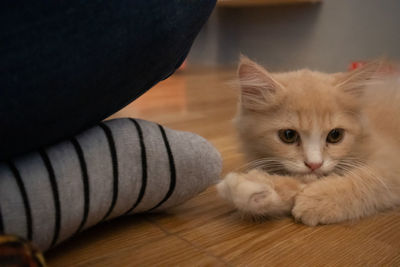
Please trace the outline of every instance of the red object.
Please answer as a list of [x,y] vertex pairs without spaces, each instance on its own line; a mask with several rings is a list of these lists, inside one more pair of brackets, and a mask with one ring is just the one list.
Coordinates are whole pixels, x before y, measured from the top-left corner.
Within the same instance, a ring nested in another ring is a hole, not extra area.
[[351,62],[348,67],[348,69],[349,71],[354,70],[362,66],[367,62],[365,61],[354,61],[356,62]]
[[[378,72],[379,73],[383,74],[400,73],[399,65],[390,62],[384,61],[382,61],[382,65],[379,67]],[[351,71],[356,69],[359,68],[369,62],[367,61],[353,61],[355,62],[351,62],[348,67],[348,71]]]

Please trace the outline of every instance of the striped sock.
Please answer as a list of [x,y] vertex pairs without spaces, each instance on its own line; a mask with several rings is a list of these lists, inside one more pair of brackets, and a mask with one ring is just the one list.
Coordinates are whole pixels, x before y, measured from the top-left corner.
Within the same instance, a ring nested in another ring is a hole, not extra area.
[[102,123],[69,140],[16,159],[0,163],[0,232],[17,235],[33,241],[40,249],[46,250],[75,234],[102,221],[124,215],[155,210],[162,210],[181,203],[196,195],[218,180],[221,169],[221,159],[219,153],[204,139],[191,133],[170,130],[152,122],[130,119],[117,119]]

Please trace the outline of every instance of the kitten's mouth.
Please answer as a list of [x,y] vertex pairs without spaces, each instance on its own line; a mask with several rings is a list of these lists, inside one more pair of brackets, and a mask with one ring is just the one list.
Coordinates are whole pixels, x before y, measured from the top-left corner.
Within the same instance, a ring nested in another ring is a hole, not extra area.
[[288,172],[289,175],[304,176],[314,176],[318,179],[328,176],[333,171],[329,171],[315,170],[314,171],[310,170],[311,171],[306,171],[292,172]]
[[315,170],[295,170],[288,168],[283,164],[282,163],[281,168],[277,169],[272,169],[265,167],[261,168],[265,171],[271,174],[286,176],[294,175],[295,176],[314,176],[319,179],[320,178],[327,176],[333,172],[335,170],[323,170],[319,169]]
[[310,173],[308,174],[315,175],[318,179],[326,176],[330,173],[328,173],[320,172],[310,171]]

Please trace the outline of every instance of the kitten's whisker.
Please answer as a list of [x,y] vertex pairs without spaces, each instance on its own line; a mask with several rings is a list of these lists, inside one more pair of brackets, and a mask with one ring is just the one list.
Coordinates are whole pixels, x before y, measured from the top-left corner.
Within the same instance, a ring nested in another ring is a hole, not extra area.
[[260,163],[248,165],[247,166],[243,166],[239,169],[243,171],[248,171],[252,169],[261,168],[259,167],[264,168],[272,168],[274,167],[279,168],[281,167],[277,164],[267,164],[260,162]]
[[240,166],[234,170],[237,172],[238,171],[245,171],[251,169],[255,166],[257,166],[262,159],[256,159],[258,160],[251,161],[249,162],[244,164],[244,165]]
[[368,174],[373,178],[378,181],[384,186],[387,191],[390,191],[389,187],[387,185],[381,177],[375,174],[375,172],[370,166],[364,165],[363,168],[370,173],[367,174],[368,177]]
[[347,157],[347,158],[340,160],[336,166],[335,167],[334,172],[339,171],[343,172],[344,170],[345,172],[345,168],[351,169],[356,168],[358,168],[362,166],[365,166],[365,162],[355,157]]
[[240,171],[244,172],[248,171],[252,169],[258,168],[262,168],[267,170],[272,169],[275,171],[283,168],[282,164],[279,161],[279,159],[268,157],[270,158],[262,158],[254,160],[243,165],[236,169],[238,170],[235,171]]
[[[382,178],[375,174],[375,173],[372,168],[371,168],[365,164],[357,166],[353,164],[341,165],[340,167],[338,163],[338,167],[346,173],[352,175],[353,177],[358,179],[362,181],[365,186],[367,186],[366,180],[367,181],[376,181],[380,183],[385,189],[386,191],[390,191],[389,187],[387,185],[383,180]],[[359,170],[367,172],[364,177],[362,176],[355,171]]]

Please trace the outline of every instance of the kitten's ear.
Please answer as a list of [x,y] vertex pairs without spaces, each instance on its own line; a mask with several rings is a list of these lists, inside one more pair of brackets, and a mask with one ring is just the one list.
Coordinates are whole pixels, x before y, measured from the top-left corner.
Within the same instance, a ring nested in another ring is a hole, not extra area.
[[261,66],[242,55],[241,54],[238,70],[238,75],[241,91],[241,103],[242,107],[246,109],[255,111],[265,109],[269,105],[273,104],[277,100],[277,96],[282,89],[282,86],[272,78],[268,71]]
[[376,60],[367,63],[364,65],[350,72],[338,75],[336,83],[336,86],[345,92],[355,96],[361,96],[363,93],[365,87],[371,80],[375,79],[377,74],[384,64],[382,60]]

